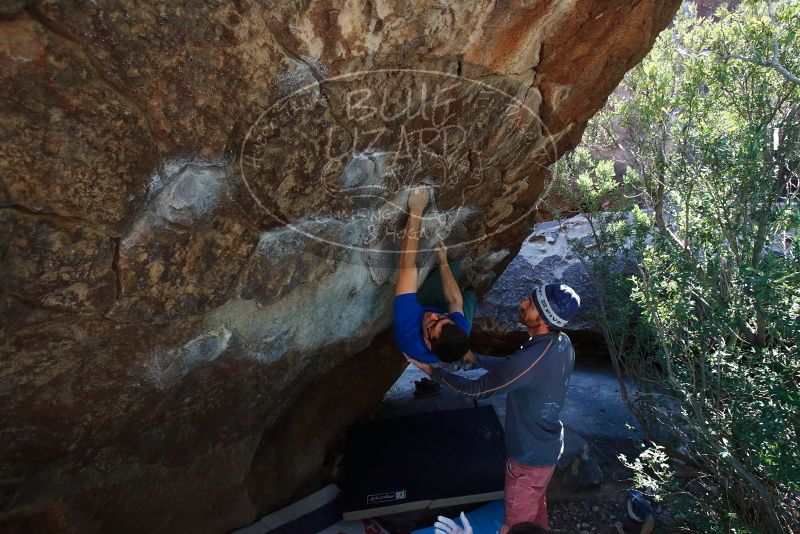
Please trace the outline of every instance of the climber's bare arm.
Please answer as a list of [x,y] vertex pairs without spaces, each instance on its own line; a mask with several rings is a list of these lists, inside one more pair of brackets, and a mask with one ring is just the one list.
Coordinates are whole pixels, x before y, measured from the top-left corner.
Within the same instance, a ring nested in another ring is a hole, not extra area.
[[448,263],[447,254],[447,248],[441,240],[437,247],[437,253],[439,264],[444,299],[447,304],[448,312],[458,312],[463,313],[463,298],[458,284],[453,275]]
[[427,204],[429,195],[427,187],[419,187],[410,192],[408,202],[409,214],[402,240],[398,275],[395,294],[399,295],[409,293],[416,293],[418,286],[418,274],[416,264],[416,259],[421,227],[422,215]]

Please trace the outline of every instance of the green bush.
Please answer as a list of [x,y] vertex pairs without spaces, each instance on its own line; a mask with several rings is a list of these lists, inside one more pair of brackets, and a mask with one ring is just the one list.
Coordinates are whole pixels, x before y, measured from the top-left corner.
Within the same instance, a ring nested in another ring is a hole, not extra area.
[[[687,517],[691,531],[779,532],[800,530],[800,390],[800,202],[800,79],[800,3],[795,1],[744,3],[734,11],[721,10],[714,20],[699,19],[685,6],[672,27],[661,35],[648,57],[627,75],[622,85],[586,130],[584,144],[553,167],[562,211],[581,212],[592,226],[594,246],[572,243],[599,294],[604,335],[627,401],[651,438],[666,446],[666,455],[695,477],[670,476],[661,449],[647,448],[642,458],[630,461],[642,489],[654,497],[668,498]],[[613,166],[600,156],[612,148],[623,152],[630,168],[622,180],[615,179]],[[621,257],[634,261],[637,270],[632,276],[618,269]],[[635,402],[625,387],[625,377],[636,382]]]

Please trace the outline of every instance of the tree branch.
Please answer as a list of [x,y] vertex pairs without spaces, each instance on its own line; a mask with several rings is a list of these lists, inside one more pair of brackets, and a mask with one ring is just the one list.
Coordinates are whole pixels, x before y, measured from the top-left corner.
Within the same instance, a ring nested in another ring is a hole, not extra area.
[[756,64],[760,66],[769,67],[774,69],[791,82],[797,85],[800,85],[800,78],[794,75],[790,72],[781,64],[777,60],[773,59],[768,62],[751,57],[743,56],[739,54],[733,54],[729,57]]
[[[732,54],[730,57],[762,66],[773,68],[785,78],[796,85],[800,85],[800,78],[792,73],[781,64],[779,59],[780,53],[780,46],[778,40],[777,32],[773,30],[772,35],[773,52],[770,61],[765,61],[752,57],[744,56],[737,54]],[[768,12],[774,30],[778,25],[777,16],[775,12],[772,0],[767,0]]]

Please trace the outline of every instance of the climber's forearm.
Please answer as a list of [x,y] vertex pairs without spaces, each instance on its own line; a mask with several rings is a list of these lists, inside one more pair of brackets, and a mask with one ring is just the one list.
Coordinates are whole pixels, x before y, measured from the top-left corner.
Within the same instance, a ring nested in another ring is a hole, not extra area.
[[449,265],[446,263],[440,264],[440,274],[442,282],[443,296],[448,308],[448,312],[463,312],[463,298],[459,287],[453,275]]
[[409,215],[405,228],[401,245],[398,276],[395,295],[417,292],[418,275],[416,262],[421,226],[422,210],[412,210]]

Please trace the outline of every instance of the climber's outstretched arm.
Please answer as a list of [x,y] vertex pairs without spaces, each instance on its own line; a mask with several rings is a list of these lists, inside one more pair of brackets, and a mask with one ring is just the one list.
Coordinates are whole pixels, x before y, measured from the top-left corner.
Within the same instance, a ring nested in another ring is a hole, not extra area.
[[421,227],[422,215],[427,204],[429,196],[428,189],[424,187],[419,187],[412,190],[409,195],[408,202],[409,214],[402,240],[398,275],[395,294],[399,295],[417,292],[418,284],[418,276],[416,260]]
[[447,304],[448,312],[458,312],[463,314],[463,299],[461,291],[448,263],[447,252],[447,248],[443,241],[440,241],[437,247],[437,252],[444,299]]

